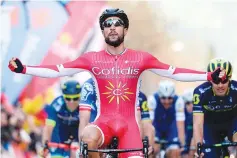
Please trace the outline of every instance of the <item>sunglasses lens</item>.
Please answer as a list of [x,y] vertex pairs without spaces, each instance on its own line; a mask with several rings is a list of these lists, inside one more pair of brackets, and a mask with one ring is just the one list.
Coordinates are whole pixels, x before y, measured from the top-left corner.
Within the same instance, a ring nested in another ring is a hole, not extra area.
[[65,99],[68,101],[72,100],[71,99],[66,97]]
[[103,25],[103,26],[107,28],[112,26],[112,22],[110,21],[105,21]]
[[72,101],[71,100],[75,101],[79,100],[79,97],[71,98],[66,97],[64,98],[68,101]]
[[123,21],[119,19],[114,19],[116,20],[111,19],[104,21],[103,26],[107,28],[111,27],[114,23],[114,26],[118,27],[116,26],[120,26],[124,25]]
[[192,104],[192,102],[186,102],[187,106],[188,105]]
[[73,101],[75,101],[79,100],[79,97],[75,97],[77,98],[73,98]]
[[229,80],[230,79],[226,79],[222,81],[220,80],[222,79],[217,79],[219,80],[213,80],[213,83],[216,84],[220,84],[220,83],[224,84],[228,82]]
[[224,84],[228,82],[230,80],[226,79],[220,83]]
[[164,100],[168,99],[169,100],[174,99],[171,97],[162,97],[160,98]]

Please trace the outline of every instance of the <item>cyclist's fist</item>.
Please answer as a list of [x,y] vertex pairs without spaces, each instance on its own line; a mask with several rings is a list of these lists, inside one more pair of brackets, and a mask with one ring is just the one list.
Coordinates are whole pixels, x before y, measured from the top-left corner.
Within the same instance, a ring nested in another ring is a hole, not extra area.
[[11,71],[18,73],[25,73],[25,67],[18,58],[13,58],[9,61],[9,65],[8,66]]
[[208,75],[208,81],[217,81],[221,79],[222,81],[226,79],[227,75],[226,77],[226,73],[225,70],[220,68],[219,66],[218,68],[216,68],[213,72],[209,72]]

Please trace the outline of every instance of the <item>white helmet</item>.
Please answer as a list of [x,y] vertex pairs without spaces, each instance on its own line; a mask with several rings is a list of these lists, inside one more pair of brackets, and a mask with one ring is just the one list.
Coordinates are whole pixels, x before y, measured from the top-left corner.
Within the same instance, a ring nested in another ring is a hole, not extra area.
[[160,81],[158,88],[158,93],[159,97],[173,97],[175,94],[175,85],[172,81],[166,80],[162,80],[164,81]]
[[182,97],[185,103],[188,102],[192,102],[193,98],[193,93],[194,89],[190,88],[191,89],[186,89],[182,95]]

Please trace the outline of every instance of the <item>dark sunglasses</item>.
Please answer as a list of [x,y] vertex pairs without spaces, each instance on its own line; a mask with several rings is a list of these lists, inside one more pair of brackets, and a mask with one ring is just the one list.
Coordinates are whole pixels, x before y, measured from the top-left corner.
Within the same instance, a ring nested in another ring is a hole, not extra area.
[[78,101],[79,99],[79,97],[71,98],[65,97],[65,100],[69,101],[73,100],[71,101]]
[[122,20],[118,19],[109,19],[103,22],[103,27],[108,28],[112,26],[113,25],[116,27],[120,26],[124,26],[124,22]]
[[174,98],[172,97],[161,97],[162,100],[167,100],[165,99],[171,100]]
[[228,82],[230,80],[228,78],[222,81],[221,79],[215,80],[213,80],[213,83],[216,84],[220,84],[220,83],[224,84]]
[[193,102],[188,101],[184,104],[189,105],[193,103]]

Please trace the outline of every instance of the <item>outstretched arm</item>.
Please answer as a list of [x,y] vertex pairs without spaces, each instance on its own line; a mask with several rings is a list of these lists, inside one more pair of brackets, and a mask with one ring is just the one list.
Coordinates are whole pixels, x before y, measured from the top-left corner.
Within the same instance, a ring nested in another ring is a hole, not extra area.
[[84,70],[88,70],[90,64],[87,58],[83,55],[73,61],[62,64],[56,65],[47,65],[33,66],[29,66],[23,65],[19,59],[15,58],[12,59],[9,63],[9,67],[13,72],[20,73],[37,76],[41,77],[50,78],[66,76],[72,75],[79,72]]
[[[209,80],[207,81],[213,80],[213,78],[212,73],[210,73],[199,71],[183,68],[177,68],[161,62],[156,58],[153,56],[149,54],[148,54],[145,61],[145,68],[159,75],[181,81],[204,81]],[[217,73],[217,78],[219,77],[220,71],[219,69]],[[216,72],[215,70],[214,72]]]

